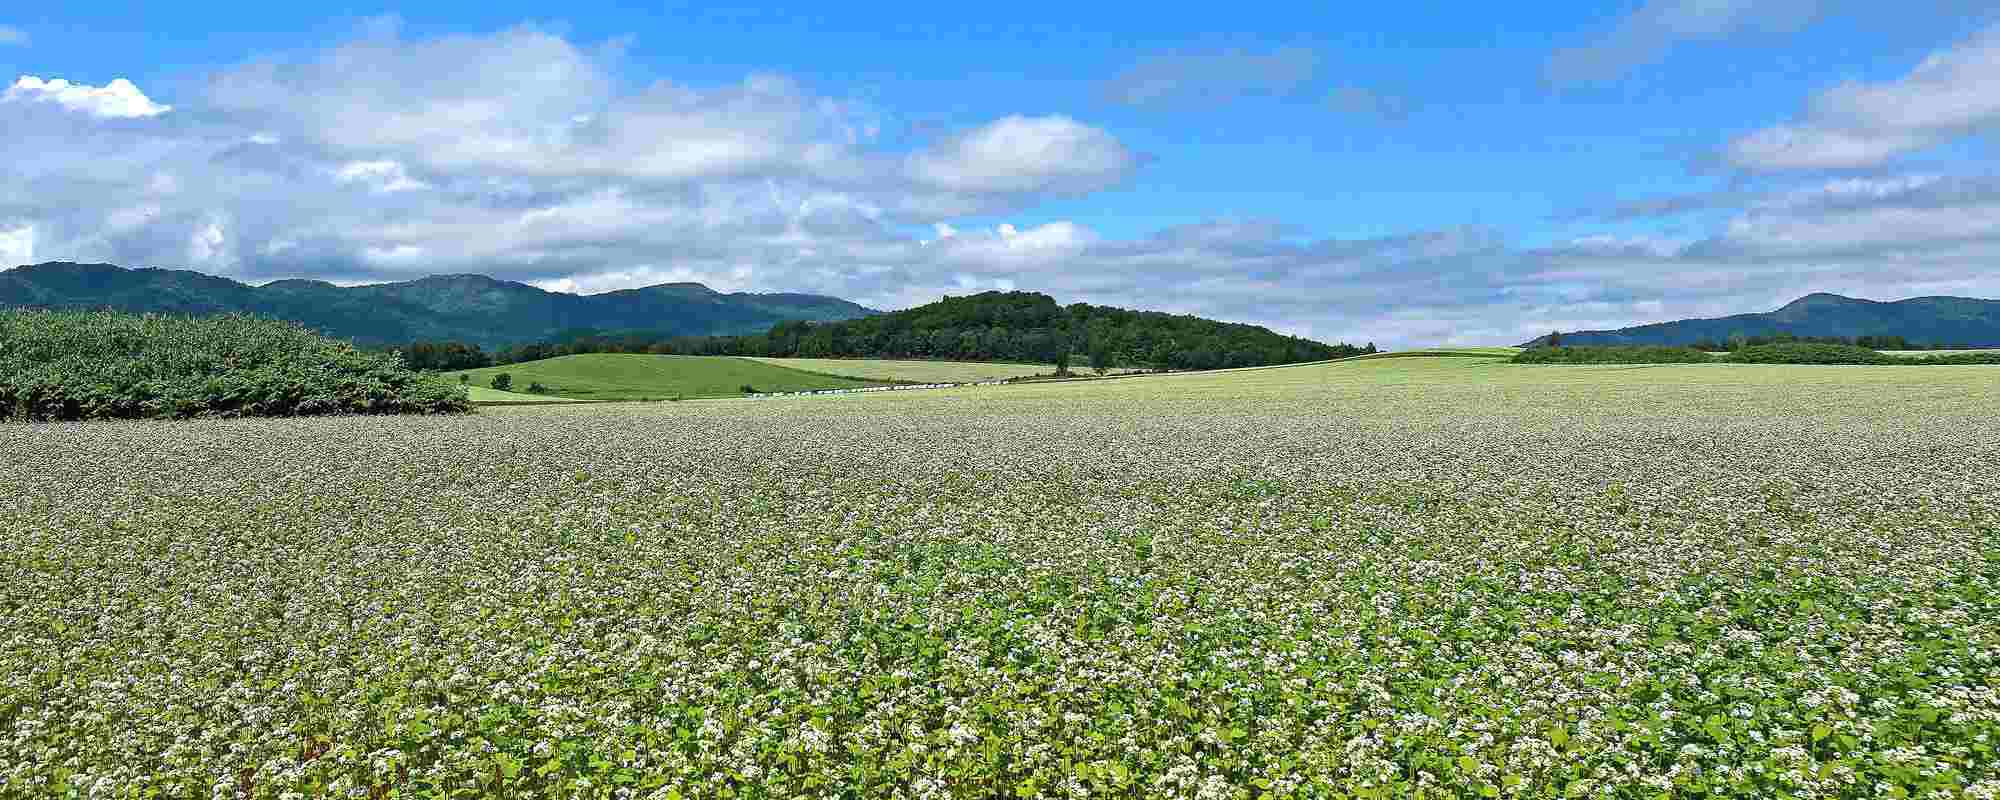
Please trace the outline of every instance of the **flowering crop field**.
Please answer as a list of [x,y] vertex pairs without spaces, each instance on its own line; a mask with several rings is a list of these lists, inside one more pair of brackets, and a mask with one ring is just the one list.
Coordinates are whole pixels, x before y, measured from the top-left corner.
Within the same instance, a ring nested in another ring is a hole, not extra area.
[[2000,367],[1537,367],[1479,357],[1375,360],[1233,373],[800,400],[502,407],[467,416],[0,425],[0,796],[179,797],[1884,797],[1993,798],[2000,780]]

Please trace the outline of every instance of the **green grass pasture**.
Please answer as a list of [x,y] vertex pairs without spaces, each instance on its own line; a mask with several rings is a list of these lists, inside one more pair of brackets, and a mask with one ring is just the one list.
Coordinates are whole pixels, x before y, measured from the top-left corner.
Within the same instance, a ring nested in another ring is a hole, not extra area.
[[[464,371],[474,386],[487,386],[494,374],[505,372],[512,376],[511,392],[521,393],[534,381],[544,385],[552,396],[576,399],[607,400],[666,399],[679,395],[685,398],[742,396],[741,387],[747,384],[762,392],[875,386],[872,381],[815,374],[741,358],[631,354],[584,354]],[[455,381],[459,373],[446,373],[446,378]]]

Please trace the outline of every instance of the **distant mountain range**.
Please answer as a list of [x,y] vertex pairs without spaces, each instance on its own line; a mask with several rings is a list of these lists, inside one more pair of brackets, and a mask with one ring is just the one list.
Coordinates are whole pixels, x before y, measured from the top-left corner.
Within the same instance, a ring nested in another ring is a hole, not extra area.
[[[1717,318],[1689,319],[1608,330],[1560,332],[1563,345],[1688,345],[1703,341],[1726,343],[1733,336],[1753,337],[1786,334],[1803,337],[1901,336],[1913,344],[2000,347],[2000,300],[1939,296],[1914,298],[1890,302],[1873,301],[1814,292],[1771,312],[1741,314]],[[1522,345],[1529,347],[1545,344],[1546,334]]]
[[0,271],[0,307],[91,308],[198,315],[239,312],[296,321],[325,333],[367,346],[443,340],[473,343],[488,348],[547,340],[577,329],[642,330],[674,335],[729,335],[761,332],[780,322],[796,320],[824,321],[852,319],[880,313],[843,299],[809,294],[719,293],[699,283],[671,283],[592,295],[551,292],[522,283],[469,274],[435,275],[410,281],[345,287],[315,280],[281,280],[257,286],[186,270],[128,269],[113,265],[52,262]]

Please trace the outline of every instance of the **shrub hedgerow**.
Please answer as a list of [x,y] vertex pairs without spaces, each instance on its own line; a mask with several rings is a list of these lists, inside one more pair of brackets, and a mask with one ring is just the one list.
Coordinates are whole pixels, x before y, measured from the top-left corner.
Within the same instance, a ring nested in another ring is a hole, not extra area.
[[1745,347],[1731,353],[1728,358],[1731,362],[1763,364],[1836,364],[1883,365],[1903,363],[1917,363],[1915,359],[1902,359],[1873,350],[1853,345],[1820,343],[1790,342]]
[[465,387],[406,368],[395,354],[368,353],[293,323],[241,315],[188,317],[91,311],[0,310],[0,420],[51,420],[273,416],[358,413],[457,413],[471,410]]
[[1919,356],[1897,356],[1854,345],[1811,342],[1781,342],[1744,347],[1728,354],[1716,355],[1694,348],[1662,346],[1596,346],[1535,348],[1522,351],[1511,359],[1514,364],[1629,364],[1710,363],[1851,365],[2000,365],[2000,352],[1953,353]]
[[1601,346],[1597,347],[1549,347],[1524,350],[1513,357],[1513,363],[1538,364],[1632,364],[1655,363],[1710,363],[1716,360],[1709,354],[1695,348],[1660,346]]

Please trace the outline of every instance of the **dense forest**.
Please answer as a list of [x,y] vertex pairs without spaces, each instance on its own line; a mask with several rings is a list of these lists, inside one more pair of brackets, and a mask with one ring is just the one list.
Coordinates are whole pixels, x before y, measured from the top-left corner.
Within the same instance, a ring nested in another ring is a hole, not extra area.
[[426,341],[401,348],[408,364],[416,368],[448,370],[518,362],[579,353],[634,352],[667,354],[922,359],[1070,364],[1072,354],[1094,367],[1137,367],[1159,369],[1212,369],[1314,361],[1375,352],[1374,346],[1331,345],[1279,334],[1259,326],[1221,322],[1196,317],[1083,304],[1059,305],[1047,295],[1027,292],[990,292],[950,298],[912,309],[842,321],[786,321],[764,333],[736,336],[678,336],[646,331],[607,332],[587,330],[567,331],[544,343],[506,347],[490,355],[468,344]]

